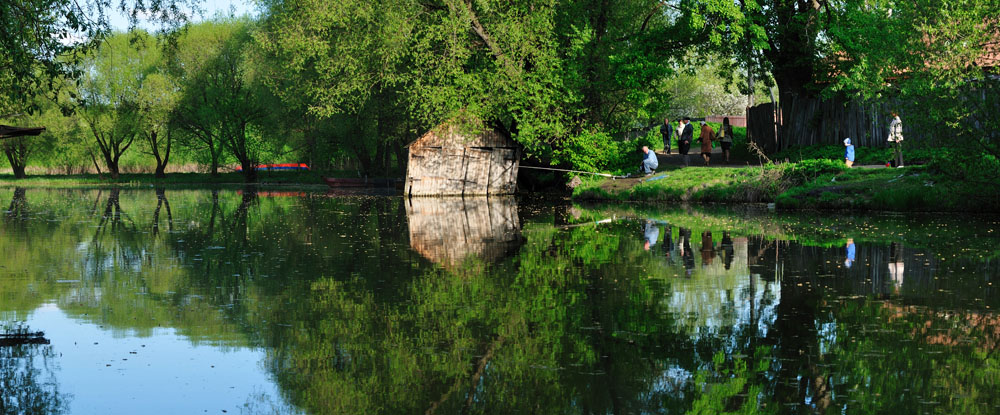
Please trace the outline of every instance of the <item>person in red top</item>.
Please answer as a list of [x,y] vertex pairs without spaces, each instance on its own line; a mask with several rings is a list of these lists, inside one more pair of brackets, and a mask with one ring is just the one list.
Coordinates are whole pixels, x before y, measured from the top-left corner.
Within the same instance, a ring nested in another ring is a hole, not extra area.
[[700,135],[698,139],[701,141],[701,154],[705,162],[705,166],[709,166],[710,162],[712,149],[713,147],[712,142],[714,138],[714,132],[711,126],[709,126],[706,122],[702,121]]

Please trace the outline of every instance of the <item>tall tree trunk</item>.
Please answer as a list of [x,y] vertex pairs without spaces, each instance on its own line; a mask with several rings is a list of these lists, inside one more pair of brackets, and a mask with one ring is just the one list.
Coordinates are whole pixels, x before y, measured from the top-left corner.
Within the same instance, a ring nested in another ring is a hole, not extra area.
[[157,163],[156,169],[154,173],[154,177],[159,178],[165,178],[165,163],[162,164],[158,162]]
[[102,171],[99,166],[99,164],[96,160],[96,158],[92,151],[88,151],[88,153],[90,157],[98,175],[100,177],[102,173]]
[[408,151],[400,145],[394,145],[394,149],[396,156],[396,164],[398,173],[405,176],[407,167],[408,158]]
[[253,183],[257,182],[258,176],[255,163],[245,158],[240,161],[245,183]]
[[213,148],[215,147],[210,147],[210,154],[211,158],[210,171],[211,176],[217,176],[219,175],[218,171],[219,167],[219,156],[218,151]]
[[25,170],[26,164],[25,155],[24,157],[25,151],[19,151],[18,146],[23,145],[23,143],[15,142],[11,141],[5,142],[3,146],[5,154],[11,166],[15,179],[26,178]]
[[17,165],[11,164],[14,176],[17,179],[21,179],[26,178],[25,167],[24,165]]
[[159,178],[165,178],[165,168],[169,159],[171,140],[169,128],[167,132],[165,153],[161,156],[159,148],[160,144],[158,140],[158,132],[154,130],[149,133],[147,140],[151,148],[151,153],[155,160],[156,165],[155,168],[154,177]]
[[106,159],[106,167],[108,168],[110,177],[116,181],[119,177],[119,169],[118,160],[110,157]]

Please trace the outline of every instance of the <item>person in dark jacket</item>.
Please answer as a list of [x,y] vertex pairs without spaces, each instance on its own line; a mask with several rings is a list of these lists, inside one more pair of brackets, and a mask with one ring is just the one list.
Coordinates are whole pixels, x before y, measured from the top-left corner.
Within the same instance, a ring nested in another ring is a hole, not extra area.
[[664,146],[664,151],[667,155],[671,153],[671,140],[673,131],[668,118],[664,118],[664,122],[660,127],[660,132],[663,140]]
[[693,126],[691,125],[689,117],[684,117],[682,122],[683,128],[681,135],[678,137],[679,151],[684,157],[684,164],[689,165],[688,153],[690,149],[691,143],[693,140]]
[[717,137],[721,145],[726,164],[730,162],[730,152],[733,142],[733,131],[728,117],[725,117]]

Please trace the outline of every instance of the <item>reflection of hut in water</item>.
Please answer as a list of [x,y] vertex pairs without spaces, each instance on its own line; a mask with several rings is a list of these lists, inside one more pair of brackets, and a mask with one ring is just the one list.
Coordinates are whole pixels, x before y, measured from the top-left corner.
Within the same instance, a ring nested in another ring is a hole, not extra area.
[[446,267],[458,266],[470,255],[488,262],[497,261],[513,253],[519,246],[521,242],[520,226],[516,204],[511,197],[500,198],[412,198],[406,201],[406,207],[409,226],[410,245],[417,252],[432,261]]
[[404,191],[409,195],[466,195],[511,194],[515,192],[520,149],[513,140],[494,130],[454,123],[447,123],[434,128],[409,145],[409,156]]

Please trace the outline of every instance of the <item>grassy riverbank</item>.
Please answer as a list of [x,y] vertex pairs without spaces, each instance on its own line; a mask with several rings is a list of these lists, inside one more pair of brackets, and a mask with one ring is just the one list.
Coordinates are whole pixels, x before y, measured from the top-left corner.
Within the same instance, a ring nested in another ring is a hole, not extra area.
[[[10,174],[0,175],[0,186],[35,187],[43,188],[90,187],[112,186],[127,187],[212,185],[229,186],[241,186],[245,185],[242,174],[233,172],[219,174],[214,176],[206,173],[175,173],[167,174],[165,178],[157,178],[152,174],[122,174],[117,180],[113,180],[107,175],[85,174],[75,175],[38,175],[20,179],[16,179]],[[323,176],[315,172],[307,171],[282,171],[278,172],[260,172],[258,178],[258,185],[324,185]]]
[[665,170],[645,178],[617,180],[603,179],[587,179],[573,191],[573,199],[580,200],[652,201],[718,203],[775,203],[778,208],[799,209],[841,209],[899,211],[962,211],[995,212],[1000,209],[995,190],[989,192],[969,188],[960,180],[941,174],[931,167],[917,166],[900,169],[846,169],[837,161],[807,160],[799,163],[786,163],[761,167],[723,168],[690,167]]

